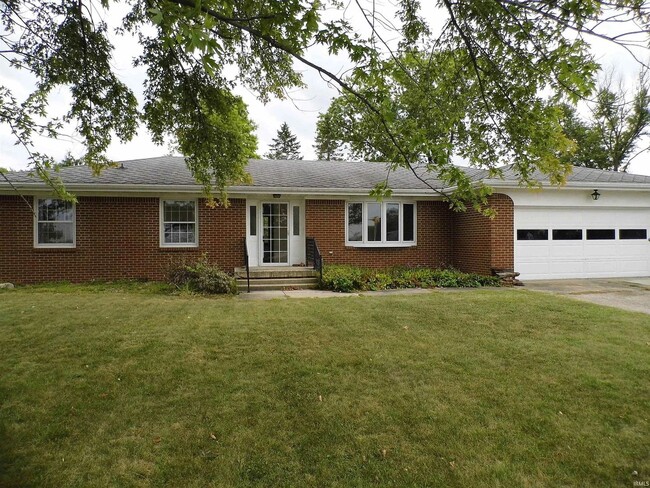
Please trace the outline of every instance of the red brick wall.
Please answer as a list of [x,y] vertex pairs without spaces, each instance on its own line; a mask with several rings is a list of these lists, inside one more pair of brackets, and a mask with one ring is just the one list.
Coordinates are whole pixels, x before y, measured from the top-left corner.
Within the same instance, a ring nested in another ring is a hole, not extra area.
[[446,267],[450,265],[452,260],[451,236],[452,224],[451,215],[446,204],[442,202],[424,201],[417,202],[417,245],[412,247],[396,248],[385,247],[381,248],[368,248],[350,247],[345,245],[345,200],[306,200],[306,236],[315,237],[326,264],[350,264],[369,267],[384,267],[400,265],[413,266]]
[[[0,282],[28,283],[65,280],[74,282],[131,278],[162,279],[171,260],[198,257],[204,253],[228,272],[243,264],[242,249],[246,218],[245,199],[233,199],[229,208],[207,208],[201,199],[199,206],[199,247],[186,249],[159,248],[159,199],[128,197],[80,197],[77,207],[77,244],[75,249],[34,249],[33,244],[33,217],[27,205],[18,196],[0,196],[0,221],[4,223],[0,236]],[[345,200],[306,200],[306,235],[316,238],[326,263],[379,267],[400,265],[411,266],[447,267],[451,265],[463,271],[491,274],[492,268],[512,268],[514,264],[513,237],[513,202],[507,195],[496,194],[489,198],[498,216],[491,221],[471,210],[458,214],[452,213],[444,202],[420,201],[417,205],[417,246],[401,248],[358,248],[345,246]]]
[[[233,199],[229,208],[207,208],[203,199],[199,201],[199,248],[160,248],[159,243],[159,199],[127,197],[80,197],[76,209],[76,249],[35,249],[33,245],[33,216],[25,202],[18,196],[0,196],[0,220],[3,224],[3,230],[0,234],[0,282],[29,283],[66,280],[75,282],[129,278],[163,279],[170,260],[186,257],[195,259],[204,253],[225,270],[231,272],[243,263],[242,249],[245,232],[245,200]],[[34,198],[26,197],[30,204]]]
[[490,219],[481,215],[472,209],[459,213],[454,213],[453,220],[453,263],[455,267],[463,271],[484,274],[491,274],[492,269],[514,269],[514,204],[509,196],[502,194],[495,194],[489,197],[489,204],[496,212],[496,217]]

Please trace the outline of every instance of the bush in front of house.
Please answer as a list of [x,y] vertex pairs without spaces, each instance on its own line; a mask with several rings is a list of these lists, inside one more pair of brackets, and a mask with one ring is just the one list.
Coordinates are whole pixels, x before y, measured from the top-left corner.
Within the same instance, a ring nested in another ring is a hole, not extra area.
[[172,264],[168,272],[168,281],[179,288],[184,288],[190,291],[209,294],[237,294],[237,284],[234,278],[222,270],[216,265],[210,263],[205,255],[193,262],[182,260]]
[[327,265],[323,271],[322,288],[338,292],[367,291],[407,288],[457,287],[461,288],[491,286],[500,286],[500,279],[496,277],[461,272],[453,269],[435,269],[419,267],[414,268],[398,267],[383,269],[374,269],[343,265]]

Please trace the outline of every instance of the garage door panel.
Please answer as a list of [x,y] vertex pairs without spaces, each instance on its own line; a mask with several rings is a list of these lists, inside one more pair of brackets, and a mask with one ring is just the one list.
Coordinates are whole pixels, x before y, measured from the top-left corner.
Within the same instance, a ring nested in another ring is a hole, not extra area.
[[587,259],[592,258],[611,258],[618,255],[617,246],[613,244],[591,243],[587,241],[584,247],[584,254]]
[[620,256],[637,256],[641,255],[649,248],[648,241],[644,240],[638,240],[640,241],[633,240],[635,241],[622,241],[618,247],[618,251]]
[[548,263],[528,263],[527,267],[529,276],[533,276],[536,278],[528,278],[531,279],[543,279],[544,276],[547,276],[550,271]]
[[[555,208],[515,207],[515,229],[547,229],[551,238],[553,229],[582,229],[583,239],[567,241],[549,239],[536,241],[515,240],[515,269],[521,273],[521,279],[534,279],[650,276],[650,242],[646,239],[620,239],[619,229],[646,229],[650,237],[650,208]],[[615,239],[586,239],[588,229],[615,229]]]
[[596,273],[605,273],[616,272],[620,270],[620,264],[616,261],[608,260],[584,260],[584,268],[585,272],[592,275]]
[[546,260],[550,255],[550,249],[547,244],[541,245],[537,245],[526,242],[526,243],[521,245],[519,249],[520,251],[519,255],[521,259],[526,260],[530,258],[535,261],[539,260],[543,258]]
[[583,256],[583,247],[581,244],[577,245],[576,244],[572,245],[554,245],[550,244],[549,247],[549,257],[553,259],[560,260],[581,259]]
[[[643,274],[643,270],[648,268],[648,260],[638,260],[630,259],[628,260],[620,261],[620,271],[624,273],[639,273]],[[639,276],[638,274],[633,276]]]
[[554,274],[563,275],[571,275],[583,272],[583,264],[581,261],[569,260],[562,261],[555,261],[550,263],[548,268],[550,273]]

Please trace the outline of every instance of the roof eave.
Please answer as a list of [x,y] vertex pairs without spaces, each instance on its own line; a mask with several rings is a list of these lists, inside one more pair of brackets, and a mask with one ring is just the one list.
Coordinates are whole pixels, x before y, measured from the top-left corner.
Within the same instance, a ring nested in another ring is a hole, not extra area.
[[[547,182],[541,182],[541,189],[545,190],[580,189],[600,189],[623,190],[650,190],[650,183],[618,182],[568,182],[563,185],[552,185]],[[484,184],[490,187],[504,189],[513,189],[534,190],[538,187],[532,187],[522,186],[514,182],[499,180],[484,180]]]
[[[178,193],[199,194],[203,193],[202,187],[197,185],[187,185],[107,184],[78,184],[70,183],[65,185],[66,189],[72,192],[140,193]],[[275,187],[269,186],[265,187],[253,186],[231,186],[226,189],[227,193],[234,195],[243,194],[269,194],[278,193],[282,194],[315,196],[328,195],[368,195],[373,188],[321,188],[299,187]],[[0,190],[14,191],[19,190],[47,192],[52,190],[48,186],[42,183],[14,183],[12,185],[0,183]],[[419,196],[426,197],[437,196],[432,190],[420,189],[392,189],[392,196]]]

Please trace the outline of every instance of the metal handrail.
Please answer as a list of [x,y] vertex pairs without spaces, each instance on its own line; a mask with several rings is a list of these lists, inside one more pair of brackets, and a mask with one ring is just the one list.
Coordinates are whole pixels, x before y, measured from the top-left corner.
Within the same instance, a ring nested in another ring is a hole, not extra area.
[[244,237],[244,242],[245,264],[246,269],[247,285],[247,292],[250,293],[250,276],[249,257],[247,245],[247,239],[248,238]]
[[308,264],[311,261],[313,264],[313,269],[320,272],[320,276],[321,282],[323,275],[323,258],[315,238],[311,237],[306,237],[307,257]]

